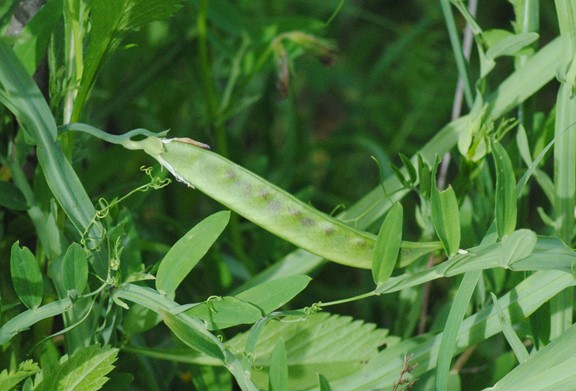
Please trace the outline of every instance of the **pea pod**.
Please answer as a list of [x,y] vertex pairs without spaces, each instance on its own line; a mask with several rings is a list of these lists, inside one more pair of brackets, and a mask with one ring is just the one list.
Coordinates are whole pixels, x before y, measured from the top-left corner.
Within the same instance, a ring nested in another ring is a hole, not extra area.
[[197,189],[251,221],[278,236],[313,253],[338,263],[357,267],[370,268],[375,240],[374,235],[357,230],[315,209],[276,186],[238,165],[188,139],[162,139],[165,151],[155,158],[172,173],[177,179]]
[[[349,266],[370,269],[376,239],[375,235],[355,229],[341,221],[321,212],[296,198],[292,195],[240,166],[209,150],[205,145],[187,138],[160,139],[151,137],[143,141],[147,144],[143,149],[154,157],[180,181],[200,191],[268,231],[304,249],[334,262]],[[402,244],[412,256],[416,253],[428,252],[437,248],[438,243],[431,243],[424,251],[419,243],[415,249],[406,242]]]

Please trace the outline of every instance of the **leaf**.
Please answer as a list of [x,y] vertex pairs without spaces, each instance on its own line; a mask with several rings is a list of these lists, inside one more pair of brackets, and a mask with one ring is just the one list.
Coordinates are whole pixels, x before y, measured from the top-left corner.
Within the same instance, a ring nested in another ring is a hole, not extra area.
[[113,363],[117,360],[118,349],[107,346],[92,345],[85,348],[77,350],[70,358],[64,356],[58,367],[49,372],[45,378],[41,381],[35,389],[35,391],[50,391],[54,390],[65,391],[90,391],[100,389],[109,379],[105,376],[114,369]]
[[2,325],[0,328],[0,345],[1,345],[13,338],[17,334],[34,324],[44,319],[51,318],[63,313],[72,307],[72,302],[68,297],[48,304],[35,309],[22,312]]
[[419,186],[420,192],[424,198],[428,198],[430,193],[431,185],[431,172],[429,167],[423,159],[421,154],[418,154],[418,170]]
[[529,360],[529,354],[522,342],[514,330],[509,318],[499,305],[498,299],[495,294],[491,292],[490,294],[493,302],[498,314],[498,318],[503,331],[503,333],[508,343],[512,349],[519,363],[523,363]]
[[391,275],[397,262],[402,242],[403,214],[403,209],[401,203],[396,203],[388,213],[382,224],[377,238],[373,256],[372,269],[372,275],[375,283],[379,285],[386,281]]
[[501,262],[504,267],[508,267],[514,263],[523,260],[532,254],[537,242],[537,236],[535,232],[527,229],[520,229],[507,236],[502,240],[501,253]]
[[288,367],[286,357],[286,352],[283,340],[279,338],[276,343],[276,345],[271,355],[269,382],[269,391],[288,391]]
[[26,247],[20,248],[18,241],[12,245],[11,251],[10,266],[13,285],[17,295],[24,305],[30,309],[34,309],[39,307],[41,303],[44,289],[42,275],[36,259],[30,250]]
[[482,274],[482,271],[474,271],[465,274],[458,289],[445,324],[439,348],[438,359],[436,370],[436,390],[448,390],[448,379],[451,361],[456,349],[456,342],[461,325],[474,291]]
[[250,324],[255,322],[262,318],[263,314],[260,309],[253,305],[233,297],[217,297],[201,303],[186,311],[185,314],[203,320],[209,330],[218,330],[242,324]]
[[408,266],[422,256],[438,250],[442,249],[442,243],[438,241],[432,242],[413,242],[403,241],[401,246],[400,253],[398,261],[398,267],[401,268]]
[[288,277],[276,279],[263,283],[239,293],[235,295],[236,298],[253,305],[259,308],[263,314],[267,314],[287,303],[307,286],[312,278],[304,275],[294,275]]
[[223,348],[219,340],[207,330],[201,322],[191,317],[179,315],[173,315],[164,310],[160,309],[159,312],[164,322],[174,334],[174,335],[188,346],[211,357],[216,358],[223,362],[224,358]]
[[496,224],[499,237],[502,238],[515,230],[517,217],[516,190],[516,181],[514,175],[513,167],[509,157],[504,147],[496,141],[492,140],[492,147],[496,170],[496,183],[495,206]]
[[211,247],[227,225],[230,215],[230,211],[222,211],[209,216],[194,227],[183,236],[168,252],[160,264],[157,274],[156,287],[161,293],[170,294],[174,293],[179,285]]
[[537,33],[529,32],[530,33],[513,34],[498,40],[490,45],[490,46],[486,52],[486,56],[490,61],[502,56],[512,56],[517,55],[519,51],[530,45],[538,40],[539,36]]
[[411,185],[415,184],[418,178],[416,170],[412,162],[408,157],[401,153],[399,153],[399,156],[402,162],[408,173]]
[[[254,366],[264,370],[251,372],[256,385],[262,390],[268,383],[268,372],[270,365],[272,353],[279,338],[283,339],[286,349],[289,374],[288,389],[293,390],[314,387],[317,383],[317,373],[321,373],[331,381],[357,371],[379,352],[377,348],[388,341],[387,330],[375,329],[375,325],[356,321],[349,317],[343,317],[326,313],[320,313],[304,317],[288,316],[283,321],[271,320],[266,324],[260,334],[254,353]],[[242,354],[251,333],[247,332],[235,337],[226,344],[231,351],[236,354]]]
[[435,184],[432,186],[431,199],[431,210],[433,225],[446,253],[449,257],[454,255],[458,251],[460,243],[460,220],[458,203],[454,192],[451,186],[441,192],[437,188]]
[[23,380],[27,378],[40,371],[39,365],[31,360],[27,360],[20,363],[17,370],[8,372],[5,368],[0,374],[0,390],[8,391],[15,387],[19,383]]
[[88,260],[83,248],[77,243],[73,243],[66,251],[62,264],[62,274],[64,287],[68,292],[73,290],[79,294],[83,292],[87,284],[88,278]]

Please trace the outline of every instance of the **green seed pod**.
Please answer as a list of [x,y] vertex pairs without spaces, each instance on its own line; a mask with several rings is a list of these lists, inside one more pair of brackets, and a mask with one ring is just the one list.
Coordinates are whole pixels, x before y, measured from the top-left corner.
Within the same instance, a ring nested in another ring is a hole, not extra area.
[[321,212],[267,181],[217,154],[210,151],[202,144],[189,139],[162,139],[166,151],[154,157],[179,180],[197,189],[258,225],[272,233],[300,247],[334,262],[350,266],[370,269],[375,241],[375,236],[369,233],[354,229],[343,222]]

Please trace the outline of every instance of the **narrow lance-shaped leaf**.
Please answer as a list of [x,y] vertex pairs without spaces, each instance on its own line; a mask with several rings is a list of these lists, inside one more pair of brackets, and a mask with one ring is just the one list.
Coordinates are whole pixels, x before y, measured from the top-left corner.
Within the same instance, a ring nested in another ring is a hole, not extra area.
[[69,291],[74,290],[80,295],[86,286],[88,278],[88,262],[86,254],[81,246],[77,243],[73,243],[67,250],[62,263],[62,271],[64,288]]
[[176,336],[180,340],[190,347],[198,351],[223,361],[225,359],[223,347],[219,340],[206,329],[200,321],[186,316],[179,316],[173,315],[161,309],[159,311],[164,322]]
[[0,345],[4,344],[15,336],[20,332],[28,328],[38,322],[44,319],[52,318],[61,314],[68,310],[72,307],[72,303],[69,297],[61,300],[52,302],[46,305],[37,308],[33,310],[29,310],[22,312],[2,325],[0,328]]
[[524,345],[519,337],[516,333],[506,313],[502,309],[498,301],[498,299],[494,293],[490,293],[492,299],[495,307],[498,313],[498,318],[504,335],[520,364],[521,363],[527,362],[530,356]]
[[207,252],[225,228],[229,220],[230,215],[230,211],[223,211],[214,214],[208,217],[194,227],[179,240],[169,251],[161,262],[157,274],[156,286],[159,291],[168,294],[173,293],[179,285]]
[[487,58],[492,59],[502,56],[510,56],[514,55],[519,51],[531,44],[537,40],[539,36],[537,33],[532,32],[530,33],[523,33],[509,36],[501,39],[496,42],[487,50],[486,54]]
[[397,203],[391,209],[384,220],[377,238],[374,252],[372,270],[373,279],[377,285],[381,284],[387,280],[391,275],[393,271],[397,261],[402,241],[403,213],[403,209],[401,204]]
[[458,251],[461,237],[460,228],[460,220],[458,204],[455,193],[450,185],[445,191],[439,191],[435,184],[433,184],[431,194],[431,211],[433,224],[437,234],[448,256],[452,256]]
[[43,281],[41,272],[37,260],[30,250],[26,247],[20,248],[18,241],[12,245],[10,263],[12,280],[16,293],[22,302],[30,309],[34,309],[39,307],[41,303],[43,294]]
[[311,278],[305,275],[294,275],[269,281],[258,285],[235,295],[236,298],[260,308],[261,311],[266,314],[271,312],[286,303],[307,287]]
[[516,193],[516,181],[514,175],[513,167],[509,157],[502,145],[495,140],[492,140],[492,147],[496,170],[496,184],[495,205],[496,225],[499,237],[502,238],[515,230],[517,216]]

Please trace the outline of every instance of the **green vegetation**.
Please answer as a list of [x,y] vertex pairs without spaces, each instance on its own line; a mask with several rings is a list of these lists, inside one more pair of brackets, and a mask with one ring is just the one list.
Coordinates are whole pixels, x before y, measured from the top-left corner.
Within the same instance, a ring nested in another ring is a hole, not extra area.
[[457,0],[391,2],[369,1],[48,0],[39,8],[29,1],[8,0],[0,4],[0,360],[0,390],[406,390],[576,390],[576,327],[574,323],[576,172],[576,6],[571,0],[490,2],[479,7]]

